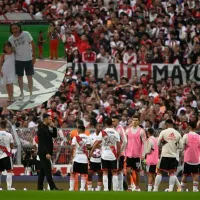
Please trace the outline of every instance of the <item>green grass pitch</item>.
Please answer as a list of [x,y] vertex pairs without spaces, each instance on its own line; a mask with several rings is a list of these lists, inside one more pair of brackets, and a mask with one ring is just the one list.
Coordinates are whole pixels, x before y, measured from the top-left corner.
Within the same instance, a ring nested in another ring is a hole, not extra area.
[[56,200],[63,199],[78,200],[82,199],[93,200],[107,200],[105,199],[114,200],[122,200],[124,197],[124,200],[133,199],[138,199],[159,200],[169,200],[169,199],[173,200],[177,200],[181,199],[182,200],[186,200],[200,197],[200,193],[184,192],[183,193],[179,192],[180,193],[174,192],[170,193],[166,192],[117,192],[78,192],[56,191],[1,191],[0,194],[1,199],[5,199],[24,200],[32,200],[41,199]]
[[[49,58],[49,40],[47,39],[48,25],[22,25],[22,29],[25,31],[29,31],[32,36],[36,46],[36,54],[38,58],[37,40],[40,30],[44,32],[44,40],[46,40],[43,47],[44,54],[44,58]],[[1,25],[0,28],[0,56],[3,51],[3,45],[8,39],[10,35],[9,29],[9,25]],[[63,57],[64,55],[64,46],[62,42],[60,41],[59,45],[59,49],[58,53],[59,57]]]

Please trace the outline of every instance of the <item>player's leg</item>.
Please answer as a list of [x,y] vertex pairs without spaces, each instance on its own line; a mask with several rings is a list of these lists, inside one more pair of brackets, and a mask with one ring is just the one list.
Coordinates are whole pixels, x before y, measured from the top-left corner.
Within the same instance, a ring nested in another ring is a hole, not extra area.
[[123,176],[124,161],[124,156],[121,156],[119,160],[119,164],[118,177],[118,187],[119,191],[123,191],[123,179],[124,181]]
[[198,174],[199,168],[198,170],[198,165],[192,165],[191,168],[192,168],[192,172],[193,184],[193,192],[198,192],[198,181],[199,175]]
[[153,190],[154,192],[158,191],[159,186],[162,180],[162,172],[159,168],[157,171],[157,174],[155,178],[154,189]]
[[92,191],[92,187],[93,175],[93,171],[90,169],[89,168],[88,175],[88,186],[87,184],[88,188],[88,191]]
[[97,173],[98,173],[98,178],[97,187],[96,191],[101,191],[102,183],[103,174],[102,171],[99,170]]
[[126,162],[126,166],[127,176],[128,190],[128,191],[132,191],[131,181],[132,171],[132,165],[133,159],[132,158],[128,158],[127,156]]
[[86,182],[88,171],[88,163],[78,163],[78,171],[79,169],[78,173],[80,173],[81,177],[81,186],[80,191],[85,191]]
[[177,176],[175,174],[177,167],[177,162],[176,158],[169,158],[168,161],[168,165],[169,177],[170,175],[169,180],[169,192],[172,192],[174,188],[174,186],[177,181]]
[[69,191],[74,191],[75,179],[75,173],[72,172],[70,175],[70,186]]
[[102,165],[101,169],[102,167],[103,177],[103,181],[104,191],[109,191],[108,188],[108,177],[109,163],[108,164],[109,161],[102,159],[101,160],[101,167]]
[[185,188],[187,181],[187,175],[188,177],[191,173],[191,170],[189,165],[186,163],[184,163],[183,169],[183,173],[181,181],[181,191],[184,191],[185,189]]
[[86,181],[86,174],[81,174],[81,186],[80,191],[85,191]]
[[10,83],[9,86],[9,91],[10,97],[10,101],[14,101],[14,97],[12,96],[14,96],[14,92],[13,87],[14,89],[13,84],[14,83]]
[[7,171],[6,180],[7,186],[7,190],[13,190],[12,185],[13,168],[11,157],[7,156],[9,157],[6,157],[2,159],[2,163],[0,163],[4,166],[2,166],[3,168],[1,169],[5,169],[2,171],[6,170]]
[[134,190],[135,191],[140,191],[140,166],[141,166],[140,162],[140,158],[133,158],[133,167],[132,167],[136,174],[136,182],[135,186],[136,186]]
[[112,172],[112,179],[113,187],[113,191],[117,191],[118,189],[118,160],[117,159],[113,161],[110,161],[110,168]]
[[148,181],[148,191],[152,191],[153,186],[155,178],[156,166],[157,165],[147,165],[146,168],[147,177]]

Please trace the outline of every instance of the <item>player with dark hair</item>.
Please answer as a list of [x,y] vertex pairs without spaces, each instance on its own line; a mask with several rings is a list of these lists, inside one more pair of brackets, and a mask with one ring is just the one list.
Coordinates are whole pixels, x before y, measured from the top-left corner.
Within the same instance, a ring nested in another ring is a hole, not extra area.
[[158,166],[157,177],[156,175],[154,189],[153,191],[158,191],[158,188],[162,180],[162,172],[168,172],[169,176],[170,176],[169,181],[169,192],[173,191],[174,185],[177,179],[175,173],[177,166],[177,162],[176,158],[177,154],[177,150],[180,148],[182,148],[181,135],[180,133],[173,128],[173,122],[171,119],[167,119],[166,122],[166,129],[162,131],[161,132],[158,138],[158,144],[161,148],[162,149],[160,159]]
[[[144,144],[146,140],[146,134],[144,130],[144,129],[139,126],[139,115],[134,115],[132,118],[132,126],[129,127],[126,131],[127,140],[126,153],[125,151],[126,155],[127,159],[126,158],[127,170],[127,174],[128,190],[131,191],[131,190],[136,191],[140,191],[139,182],[140,184],[140,176],[141,160],[142,152]],[[131,182],[131,173],[133,169],[136,173],[136,187],[132,189]]]
[[[100,146],[94,150],[93,154],[90,158],[89,166],[88,181],[88,191],[92,191],[92,182],[93,174],[96,173],[98,174],[98,179],[96,191],[100,191],[101,190],[102,182],[102,178],[101,161],[101,151]],[[101,132],[103,127],[101,123],[97,123],[96,128],[96,132],[90,135],[89,134],[88,140],[89,138],[90,148],[88,149],[91,149],[97,140],[98,140],[100,132]]]
[[88,156],[87,145],[89,145],[88,136],[84,133],[85,131],[85,127],[82,125],[81,124],[78,128],[78,135],[72,138],[72,155],[71,159],[72,165],[72,171],[70,177],[70,186],[69,191],[74,191],[75,178],[75,174],[77,173],[81,175],[81,186],[80,191],[85,191],[86,180],[86,176],[88,173]]
[[187,180],[187,176],[188,176],[192,175],[193,183],[193,192],[198,192],[198,180],[199,174],[198,176],[199,170],[199,163],[200,165],[199,159],[200,141],[200,136],[195,132],[196,130],[196,123],[194,122],[189,122],[189,133],[185,134],[183,137],[183,141],[184,159],[184,164],[182,180],[181,185],[181,191],[184,191]]
[[112,123],[112,119],[108,118],[107,120],[106,118],[106,127],[104,131],[103,129],[99,135],[98,141],[94,144],[90,154],[92,156],[95,149],[101,144],[102,144],[102,152],[101,159],[103,175],[103,181],[104,191],[108,191],[108,170],[111,170],[112,172],[112,178],[113,186],[113,190],[116,191],[118,190],[118,173],[117,175],[118,167],[118,159],[120,155],[120,138],[119,133],[114,130]]
[[154,130],[153,128],[149,128],[147,131],[147,135],[148,139],[145,144],[144,146],[144,150],[142,158],[146,160],[146,171],[148,179],[148,191],[152,191],[153,185],[155,179],[156,167],[158,163],[159,151],[157,139],[154,136]]

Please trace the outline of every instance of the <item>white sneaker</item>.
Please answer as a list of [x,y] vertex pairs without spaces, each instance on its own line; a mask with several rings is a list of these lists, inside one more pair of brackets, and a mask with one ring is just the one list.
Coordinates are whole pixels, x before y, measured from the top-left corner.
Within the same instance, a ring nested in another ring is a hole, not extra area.
[[141,192],[140,188],[136,188],[131,191]]
[[0,192],[1,191],[4,189],[0,188]]
[[108,192],[110,190],[105,190],[104,188],[104,192]]
[[69,188],[69,191],[74,191],[74,189],[73,188]]
[[11,191],[15,191],[17,189],[13,188],[8,188],[7,190]]
[[199,192],[199,190],[197,189],[192,192]]
[[24,94],[20,94],[20,97],[19,95],[18,100],[23,100],[24,98]]
[[80,191],[85,191],[85,189],[84,188],[80,188]]
[[35,99],[33,95],[30,95],[30,100],[29,98],[30,103],[34,103],[35,101]]

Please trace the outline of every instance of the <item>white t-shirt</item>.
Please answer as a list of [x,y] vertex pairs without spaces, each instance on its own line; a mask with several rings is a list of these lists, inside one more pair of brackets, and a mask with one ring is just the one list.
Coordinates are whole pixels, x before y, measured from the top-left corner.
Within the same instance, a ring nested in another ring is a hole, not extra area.
[[13,35],[9,37],[9,41],[12,45],[14,48],[16,56],[16,60],[19,61],[28,61],[32,60],[32,48],[30,42],[32,42],[33,39],[29,32],[23,31],[22,32],[19,37],[14,37]]
[[72,141],[72,145],[75,145],[76,150],[74,159],[72,160],[78,163],[88,163],[88,158],[84,151],[84,148],[86,148],[86,145],[89,144],[90,144],[88,138],[89,137],[85,134],[79,134],[78,136],[83,140],[80,142],[80,146],[79,144],[76,138],[77,137],[73,137]]
[[112,150],[112,148],[116,148],[114,149],[117,150],[117,142],[120,142],[120,136],[118,132],[113,128],[107,128],[104,130],[107,134],[107,136],[103,137],[102,135],[102,131],[99,135],[99,139],[98,140],[102,141],[102,154],[101,158],[104,160],[109,160],[111,161],[116,160],[116,157]]
[[[5,131],[0,131],[0,146],[6,147],[8,152],[11,152],[10,144],[13,143],[14,143],[14,142],[13,138],[11,134]],[[9,156],[0,149],[0,159],[7,157]]]
[[[95,133],[90,135],[89,134],[88,138],[90,145],[93,146],[96,141],[99,140],[99,135],[98,135]],[[91,157],[90,160],[91,162],[100,163],[101,163],[101,157],[97,158]]]
[[182,145],[181,134],[173,128],[168,128],[162,131],[161,132],[158,138],[158,145],[162,144],[163,145],[162,148],[161,157],[167,157],[176,158],[177,156],[177,150],[182,148]]

